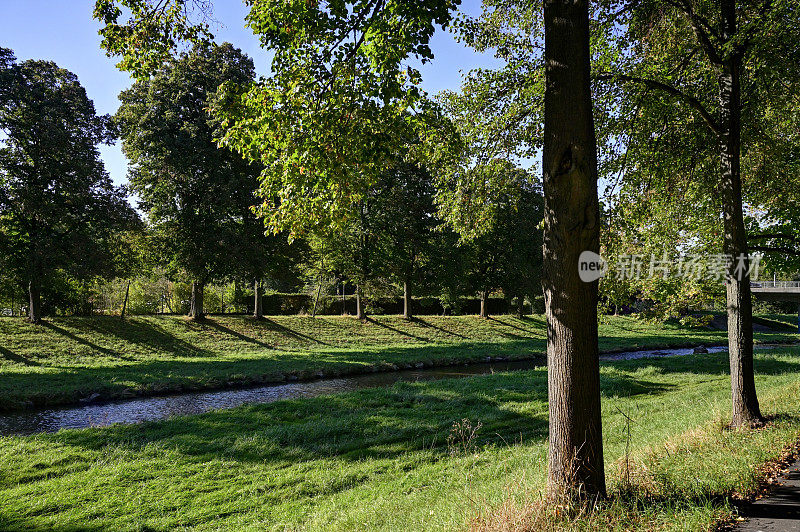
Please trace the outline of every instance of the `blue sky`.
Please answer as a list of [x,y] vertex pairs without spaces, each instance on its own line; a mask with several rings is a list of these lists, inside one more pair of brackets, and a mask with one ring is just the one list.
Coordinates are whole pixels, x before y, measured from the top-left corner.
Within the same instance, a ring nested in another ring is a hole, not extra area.
[[[119,105],[117,95],[132,83],[127,74],[116,70],[114,59],[106,57],[100,47],[99,24],[92,19],[93,0],[0,0],[0,46],[12,49],[19,60],[40,59],[51,60],[76,74],[95,104],[98,113],[114,113]],[[436,59],[422,68],[424,88],[431,93],[446,89],[458,89],[461,79],[461,73],[480,66],[494,66],[498,64],[491,56],[477,54],[458,43],[447,32],[438,31],[431,43]],[[231,42],[253,58],[259,74],[265,74],[268,70],[267,53],[259,47],[257,40],[243,24],[247,10],[242,0],[214,0],[214,17],[221,25],[213,30],[218,40]],[[117,184],[124,183],[127,163],[118,145],[100,147],[108,171]],[[471,14],[478,14],[481,0],[464,0],[461,9]]]

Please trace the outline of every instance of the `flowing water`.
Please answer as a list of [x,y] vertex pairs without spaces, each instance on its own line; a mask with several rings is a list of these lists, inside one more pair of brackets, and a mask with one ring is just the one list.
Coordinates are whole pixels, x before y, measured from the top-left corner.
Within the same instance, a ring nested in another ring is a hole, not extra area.
[[[235,407],[245,404],[267,403],[285,399],[304,398],[369,388],[387,387],[397,382],[413,382],[465,377],[500,372],[530,369],[541,365],[541,360],[500,361],[454,366],[408,370],[262,386],[244,389],[195,392],[115,401],[97,404],[29,410],[0,415],[0,435],[27,434],[56,431],[67,428],[81,428],[105,426],[117,423],[134,423],[163,419],[177,415],[197,414],[213,410]],[[670,356],[685,356],[693,353],[692,347],[681,349],[645,350],[601,355],[601,360],[613,361]],[[725,347],[708,347],[709,352],[724,351]]]

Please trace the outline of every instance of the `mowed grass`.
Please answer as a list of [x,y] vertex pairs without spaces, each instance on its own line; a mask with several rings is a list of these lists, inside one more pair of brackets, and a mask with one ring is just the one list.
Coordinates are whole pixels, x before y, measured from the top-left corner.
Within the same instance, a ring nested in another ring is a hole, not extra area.
[[[538,370],[396,386],[331,396],[244,407],[140,425],[65,431],[28,437],[0,437],[0,530],[445,530],[500,527],[514,522],[542,530],[542,519],[534,516],[545,479],[547,436],[546,371]],[[778,455],[782,447],[800,437],[800,352],[795,347],[757,353],[757,384],[764,412],[776,416],[765,430],[734,432],[723,430],[731,406],[726,353],[601,364],[605,459],[613,499],[583,521],[548,521],[548,526],[582,529],[704,530],[732,514],[728,496],[752,493],[757,487],[760,465]],[[627,446],[630,484],[624,484]],[[463,432],[453,431],[454,424],[466,419]],[[474,437],[459,437],[477,427]]]
[[[126,319],[110,316],[86,318],[54,318],[37,327],[17,318],[0,318],[0,411],[35,405],[66,404],[98,393],[104,399],[160,393],[244,385],[391,369],[419,364],[436,365],[484,360],[488,357],[524,358],[545,352],[545,319],[541,316],[522,318],[501,315],[484,321],[475,316],[440,317],[428,316],[409,321],[396,316],[374,316],[366,324],[349,317],[323,317],[281,316],[258,321],[245,317],[213,316],[203,323],[193,323],[180,316],[133,317]],[[600,347],[602,351],[723,343],[727,340],[724,331],[688,329],[673,325],[653,325],[628,317],[603,316],[600,325]],[[757,341],[794,341],[798,337],[789,331],[756,334]]]

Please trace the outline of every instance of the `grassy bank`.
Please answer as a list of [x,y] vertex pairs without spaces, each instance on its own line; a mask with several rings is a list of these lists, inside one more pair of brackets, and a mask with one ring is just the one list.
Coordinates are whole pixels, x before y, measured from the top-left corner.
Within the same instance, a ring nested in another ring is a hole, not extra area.
[[[246,407],[154,423],[0,439],[0,529],[161,530],[187,529],[276,530],[300,528],[314,530],[448,530],[470,527],[491,529],[513,521],[541,525],[533,511],[545,478],[547,415],[545,370],[411,384],[331,396]],[[756,363],[757,383],[765,413],[779,416],[766,430],[742,432],[722,431],[730,406],[727,360],[725,354],[605,363],[602,368],[605,461],[613,493],[621,488],[639,495],[617,500],[583,524],[583,528],[707,530],[713,522],[732,515],[726,498],[733,493],[747,494],[756,489],[760,464],[778,454],[782,446],[800,436],[800,354],[795,348],[758,353]],[[632,488],[624,486],[626,447]]]
[[[104,399],[178,391],[242,385],[374,371],[419,364],[437,365],[483,360],[489,357],[524,358],[545,351],[545,320],[540,316],[519,319],[505,315],[485,320],[472,316],[450,317],[423,317],[410,322],[394,316],[375,316],[365,323],[346,317],[272,317],[259,322],[245,317],[212,317],[200,325],[178,316],[119,318],[114,317],[56,318],[35,327],[20,319],[0,318],[0,409],[74,402],[97,393]],[[725,343],[725,331],[687,329],[672,325],[652,325],[627,317],[603,317],[600,327],[600,347],[602,351]],[[756,333],[757,342],[796,340],[796,334],[784,333]]]

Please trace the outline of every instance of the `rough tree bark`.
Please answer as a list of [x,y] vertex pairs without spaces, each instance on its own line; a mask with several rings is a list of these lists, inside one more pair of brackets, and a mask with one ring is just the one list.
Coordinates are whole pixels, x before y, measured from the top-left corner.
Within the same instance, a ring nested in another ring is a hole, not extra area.
[[[722,180],[720,189],[722,202],[724,237],[723,251],[730,260],[730,269],[726,284],[729,354],[732,391],[732,427],[751,426],[762,421],[754,380],[752,302],[748,267],[737,269],[741,262],[748,266],[748,247],[743,215],[740,157],[741,149],[741,73],[743,58],[743,52],[735,49],[724,58],[719,81],[720,118],[721,132],[720,138],[721,150]],[[732,42],[737,30],[737,21],[735,0],[722,0],[722,37],[725,42]]]
[[544,0],[546,82],[544,116],[543,182],[545,198],[545,221],[543,252],[543,286],[548,326],[547,344],[549,417],[548,492],[552,499],[604,496],[606,488],[603,463],[599,374],[597,308],[598,282],[584,283],[579,276],[579,257],[583,251],[599,252],[599,209],[597,191],[597,160],[590,88],[589,24],[588,0]]
[[204,294],[204,283],[192,282],[191,291],[191,296],[189,317],[193,320],[201,320],[205,318],[203,306],[204,304],[203,298]]
[[31,323],[37,324],[41,322],[41,290],[38,281],[30,279],[28,288],[29,296],[29,303],[28,316]]
[[263,303],[261,291],[260,286],[260,280],[256,279],[254,282],[254,312],[253,317],[256,319],[263,319]]
[[479,292],[480,300],[480,305],[479,318],[487,318],[487,290],[483,290]]

